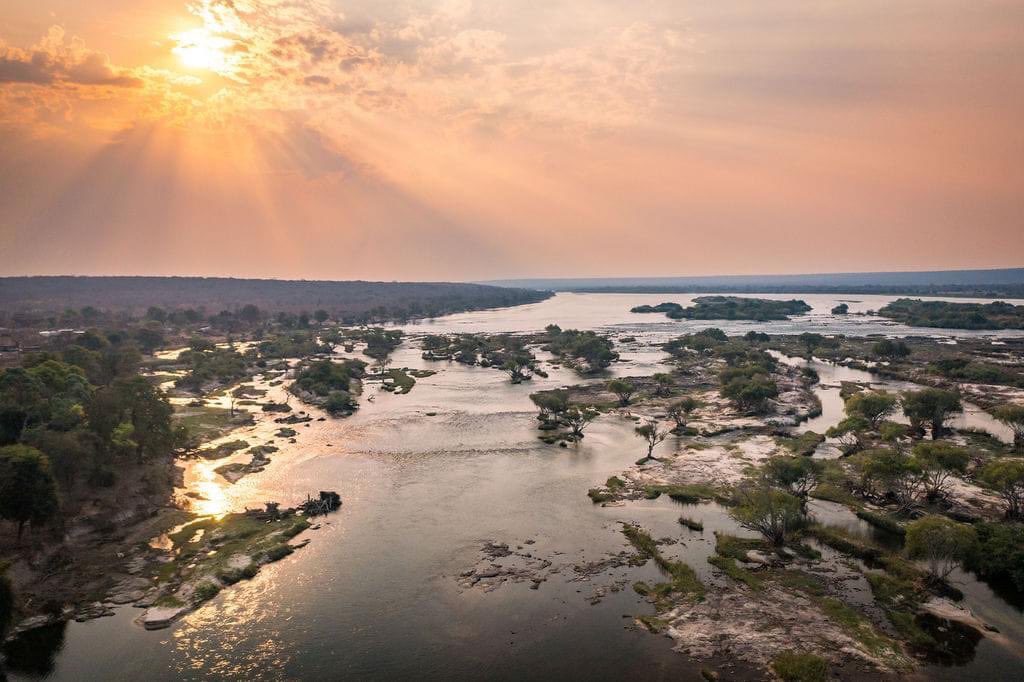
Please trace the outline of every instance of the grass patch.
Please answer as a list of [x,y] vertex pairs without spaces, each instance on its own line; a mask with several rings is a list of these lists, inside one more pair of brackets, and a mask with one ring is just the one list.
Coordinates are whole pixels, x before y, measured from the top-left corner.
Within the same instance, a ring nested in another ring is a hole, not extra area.
[[909,665],[896,642],[890,638],[876,631],[872,625],[856,611],[838,599],[827,597],[817,599],[817,604],[824,614],[840,626],[852,637],[860,643],[871,654],[889,662],[896,668],[905,668]]
[[847,506],[856,508],[860,507],[860,503],[849,491],[845,489],[830,483],[822,483],[815,487],[809,494],[810,497],[821,500],[833,502]]
[[662,632],[668,627],[668,623],[656,616],[648,615],[642,615],[637,617],[637,620],[652,633],[658,634]]
[[653,560],[671,578],[670,582],[650,586],[642,582],[634,583],[634,590],[645,596],[651,596],[660,611],[671,607],[670,598],[674,593],[690,599],[702,599],[706,590],[694,570],[684,562],[667,559],[661,554],[655,541],[644,529],[632,524],[624,524],[622,532],[639,553]]
[[817,525],[811,525],[804,531],[809,535],[824,544],[845,554],[851,555],[866,561],[878,561],[884,554],[883,550],[858,538],[853,537],[839,528]]
[[857,517],[872,525],[895,535],[904,536],[906,532],[904,526],[890,515],[864,510],[859,510],[855,512]]
[[591,488],[588,492],[588,497],[596,504],[603,503],[614,499],[615,495],[610,492],[602,490],[598,488]]
[[384,384],[384,388],[398,394],[406,394],[410,392],[416,383],[416,379],[403,369],[391,369],[384,373],[384,378],[391,378],[392,384]]
[[246,413],[236,410],[235,417],[231,417],[231,410],[213,407],[182,407],[175,413],[174,418],[176,425],[185,426],[189,434],[202,442],[215,439],[233,428],[237,423],[238,416]]
[[719,555],[741,561],[748,561],[748,552],[753,550],[762,551],[768,551],[769,547],[767,542],[759,538],[742,538],[722,533],[715,533],[716,541],[715,551]]
[[197,585],[193,593],[193,599],[194,603],[201,603],[210,600],[220,592],[221,588],[219,584],[209,581],[205,581]]
[[667,485],[649,486],[643,491],[646,499],[655,499],[663,494],[667,495],[675,501],[686,504],[695,504],[707,500],[721,500],[724,496],[721,491],[712,486],[704,484],[687,484],[683,485]]
[[814,654],[791,651],[783,651],[772,660],[771,666],[776,675],[785,682],[824,682],[828,679],[830,671],[828,662],[823,658]]
[[788,449],[796,455],[809,456],[813,454],[820,443],[824,442],[826,436],[812,431],[806,431],[795,437],[791,437],[777,436],[775,439],[778,444]]
[[690,529],[690,530],[702,532],[704,527],[701,521],[684,516],[680,516],[677,521],[682,525]]
[[620,490],[626,486],[625,482],[621,479],[616,476],[612,476],[607,479],[605,484],[608,489],[614,491]]
[[754,591],[759,591],[764,588],[762,582],[750,571],[739,566],[733,557],[717,555],[707,557],[708,562],[720,570],[732,579],[745,584]]

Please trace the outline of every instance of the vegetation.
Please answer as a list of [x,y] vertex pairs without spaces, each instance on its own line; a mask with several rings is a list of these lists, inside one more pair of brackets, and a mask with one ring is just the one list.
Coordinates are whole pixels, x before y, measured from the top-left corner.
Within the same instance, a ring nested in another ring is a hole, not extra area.
[[897,340],[884,339],[875,343],[872,347],[872,353],[876,356],[893,361],[899,360],[908,357],[911,352],[909,348],[905,342]]
[[737,504],[729,510],[734,519],[743,527],[760,533],[774,546],[783,546],[789,535],[803,527],[806,522],[799,499],[790,494],[774,488],[759,486],[740,488],[737,494]]
[[901,298],[878,310],[878,314],[911,326],[983,330],[1012,329],[1024,329],[1024,306],[1017,306],[999,301],[987,304],[934,301],[925,301],[917,299]]
[[772,669],[783,682],[825,682],[829,677],[830,672],[828,662],[823,658],[814,654],[792,651],[784,651],[773,657],[771,665]]
[[993,416],[1012,430],[1014,437],[1014,449],[1019,452],[1024,452],[1024,405],[1018,404],[1007,404],[998,407],[992,411]]
[[56,516],[58,509],[58,500],[56,486],[47,456],[34,448],[22,445],[11,445],[0,448],[0,519],[11,521],[17,525],[17,536],[20,541],[26,522],[35,526],[44,524]]
[[607,384],[608,391],[615,394],[618,398],[620,406],[628,406],[632,397],[636,391],[636,386],[632,383],[628,381],[620,379],[614,379]]
[[921,442],[913,448],[913,458],[920,468],[926,496],[932,501],[947,493],[949,478],[955,474],[963,475],[971,458],[969,452],[964,448],[942,441]]
[[978,477],[980,481],[1000,495],[1006,504],[1006,515],[1012,519],[1021,519],[1024,511],[1024,459],[1010,458],[1004,458],[992,461],[985,465],[981,470]]
[[1018,590],[1024,591],[1024,527],[1020,524],[996,523],[983,523],[974,524],[978,540],[977,549],[967,558],[966,567],[985,577],[1006,579],[1012,582]]
[[674,421],[675,425],[674,432],[678,433],[683,431],[686,427],[686,422],[691,414],[701,406],[701,402],[690,396],[686,396],[670,404],[666,411],[668,416]]
[[596,373],[606,368],[619,357],[610,340],[591,331],[563,330],[556,325],[548,325],[543,336],[544,349],[558,356],[562,361],[582,374]]
[[958,523],[942,516],[931,515],[907,525],[905,550],[911,559],[923,560],[927,563],[929,574],[935,579],[944,580],[960,562],[966,560],[974,550],[977,543],[977,537],[973,528],[969,525]]
[[639,465],[655,459],[653,452],[657,445],[661,443],[668,436],[668,431],[660,428],[657,422],[651,421],[639,426],[635,427],[635,435],[644,440],[647,447],[647,451],[646,456],[638,461]]
[[659,610],[665,610],[672,605],[670,597],[674,594],[690,599],[699,599],[703,597],[705,589],[694,570],[684,562],[669,560],[661,554],[655,541],[644,529],[632,524],[623,524],[623,533],[627,539],[642,556],[653,560],[670,578],[669,582],[651,586],[641,582],[634,584],[634,590],[641,595],[651,598]]
[[762,476],[769,485],[776,487],[792,495],[805,504],[809,493],[817,486],[821,478],[824,467],[822,463],[809,457],[799,456],[777,456],[768,460],[762,468]]
[[320,404],[332,415],[347,414],[355,410],[358,406],[352,395],[354,388],[352,383],[362,377],[366,366],[361,360],[351,359],[343,361],[320,360],[305,363],[298,371],[289,391],[308,401]]
[[870,427],[877,430],[884,419],[896,409],[898,402],[897,396],[885,391],[859,391],[845,400],[845,410],[848,415],[861,417],[869,423]]
[[910,422],[912,430],[919,435],[924,435],[925,425],[930,426],[932,438],[936,441],[942,436],[945,422],[954,414],[962,411],[962,406],[959,394],[955,392],[937,388],[926,388],[921,390],[904,392],[901,396],[901,402],[904,414]]
[[808,312],[812,309],[802,300],[790,300],[786,301],[732,296],[702,296],[694,299],[694,305],[685,308],[675,303],[663,303],[656,306],[643,305],[632,308],[633,313],[663,313],[671,319],[685,319],[708,320],[720,319],[733,320],[749,320],[764,321],[789,319],[789,315],[796,315]]
[[437,316],[449,313],[511,306],[541,301],[551,296],[551,292],[473,284],[439,283],[301,281],[180,277],[19,277],[4,279],[0,292],[0,308],[10,311],[27,310],[29,301],[34,309],[60,314],[67,309],[81,310],[77,320],[95,322],[106,317],[98,308],[112,311],[144,314],[151,307],[165,308],[168,320],[207,320],[206,310],[228,312],[229,317],[243,324],[257,324],[266,316],[265,309],[293,315],[308,310],[309,301],[318,301],[321,308],[339,320],[352,323]]

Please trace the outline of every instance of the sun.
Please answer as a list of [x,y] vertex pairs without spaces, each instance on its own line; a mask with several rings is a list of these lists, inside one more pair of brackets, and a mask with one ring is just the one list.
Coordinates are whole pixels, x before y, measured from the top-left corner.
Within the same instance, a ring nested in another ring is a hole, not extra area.
[[233,40],[212,33],[205,28],[197,28],[170,36],[177,44],[171,50],[186,68],[211,71],[223,75],[229,75],[232,70],[232,64],[227,50],[233,46]]

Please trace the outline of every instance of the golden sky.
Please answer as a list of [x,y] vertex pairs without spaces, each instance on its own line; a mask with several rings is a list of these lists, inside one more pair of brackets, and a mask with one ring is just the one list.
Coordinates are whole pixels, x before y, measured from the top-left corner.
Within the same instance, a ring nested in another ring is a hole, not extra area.
[[1019,0],[714,0],[475,0],[0,0],[0,274],[189,274],[332,279],[479,279],[522,276],[684,275],[1024,266],[1024,3]]

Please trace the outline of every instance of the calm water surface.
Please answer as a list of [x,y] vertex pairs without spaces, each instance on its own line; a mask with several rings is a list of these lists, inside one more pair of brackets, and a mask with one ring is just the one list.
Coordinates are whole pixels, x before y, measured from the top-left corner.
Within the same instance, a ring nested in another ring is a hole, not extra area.
[[[34,676],[9,672],[15,679],[45,676],[56,680],[222,678],[310,679],[315,678],[523,679],[699,679],[700,666],[671,651],[668,640],[628,628],[630,615],[652,612],[628,586],[633,580],[658,578],[654,567],[612,569],[588,581],[574,581],[568,569],[531,591],[528,583],[508,584],[492,592],[461,589],[455,577],[478,562],[481,543],[491,540],[517,545],[532,539],[531,551],[569,564],[598,560],[627,548],[619,531],[621,521],[637,521],[655,534],[681,540],[670,548],[710,580],[706,556],[713,551],[713,529],[743,534],[716,504],[686,508],[687,515],[705,520],[705,533],[696,534],[678,525],[679,506],[665,499],[607,508],[592,505],[585,491],[629,466],[642,453],[630,421],[610,416],[597,420],[579,446],[564,449],[539,443],[530,392],[579,381],[562,369],[548,377],[513,387],[497,370],[424,362],[413,342],[397,350],[393,365],[442,370],[419,381],[409,395],[394,395],[369,386],[356,416],[299,426],[296,445],[284,445],[267,471],[229,486],[211,471],[218,463],[197,463],[188,470],[188,485],[208,498],[199,508],[213,512],[237,510],[273,499],[290,505],[316,489],[340,490],[345,506],[317,531],[306,532],[312,544],[222,594],[169,629],[148,633],[131,622],[141,612],[126,606],[111,617],[65,627],[61,644],[49,661],[39,644]],[[669,337],[709,325],[629,313],[632,305],[690,298],[676,295],[560,294],[549,301],[511,309],[462,314],[404,327],[408,333],[535,331],[550,323],[637,337],[622,348],[624,359],[613,371],[619,375],[654,373],[666,355],[656,347]],[[911,330],[870,317],[836,318],[827,313],[843,297],[854,311],[877,309],[893,296],[803,296],[815,309],[807,316],[789,322],[718,324],[730,333],[814,331],[851,334],[949,334],[940,330]],[[1006,679],[1007,662],[1019,666],[1024,656],[984,642],[970,667],[954,669],[964,679]],[[995,610],[1000,626],[1020,627],[1021,614],[968,576],[962,578],[972,599]],[[254,444],[268,440],[275,425],[263,421],[242,435]],[[617,579],[628,583],[593,606],[586,597]],[[825,506],[816,513],[847,525],[860,521]]]

